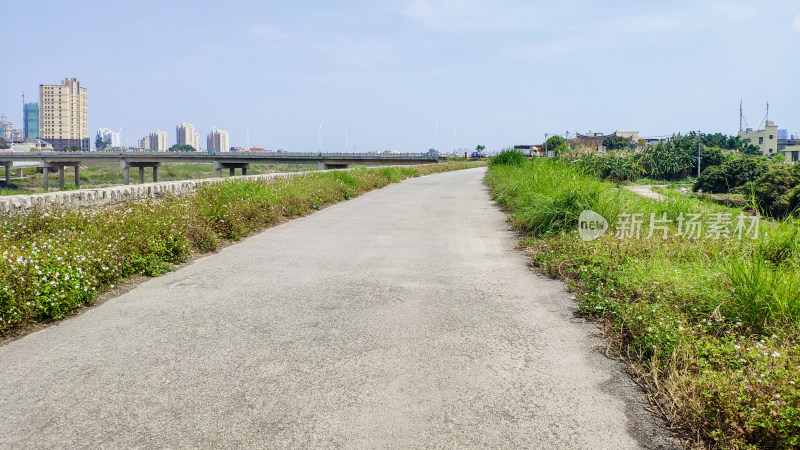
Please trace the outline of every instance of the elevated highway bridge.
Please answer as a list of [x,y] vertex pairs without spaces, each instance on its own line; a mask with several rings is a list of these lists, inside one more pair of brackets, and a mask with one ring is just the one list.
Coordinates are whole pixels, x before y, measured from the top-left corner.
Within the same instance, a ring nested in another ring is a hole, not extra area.
[[59,176],[59,187],[64,187],[64,167],[74,167],[75,185],[79,185],[79,169],[81,165],[106,164],[112,162],[119,163],[123,172],[124,184],[130,184],[130,168],[138,168],[140,181],[144,183],[144,168],[153,168],[153,182],[158,182],[158,169],[162,163],[211,163],[216,170],[216,175],[222,177],[222,169],[227,169],[232,177],[238,168],[245,176],[251,163],[317,164],[319,169],[345,168],[354,165],[380,166],[385,165],[410,165],[436,163],[446,158],[440,158],[436,152],[396,154],[374,153],[338,153],[262,152],[232,152],[216,153],[194,152],[4,152],[0,154],[0,166],[5,167],[6,184],[10,182],[10,170],[33,166],[44,168],[44,189],[49,187],[49,168],[57,168]]

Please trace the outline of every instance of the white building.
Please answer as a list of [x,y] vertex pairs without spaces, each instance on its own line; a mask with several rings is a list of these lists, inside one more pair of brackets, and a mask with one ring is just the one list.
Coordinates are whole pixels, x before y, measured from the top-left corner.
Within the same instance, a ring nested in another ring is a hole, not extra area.
[[176,127],[176,143],[179,145],[188,145],[192,146],[196,150],[200,150],[200,138],[199,134],[195,130],[195,126],[192,124],[188,124],[184,122]]
[[137,146],[139,149],[148,150],[150,149],[150,136],[148,135],[138,140],[138,146]]
[[161,152],[165,152],[168,150],[167,143],[167,132],[163,131],[154,131],[143,137],[143,138],[138,140],[138,148],[146,150]]
[[765,129],[757,130],[748,129],[744,131],[739,131],[738,136],[743,139],[749,139],[750,143],[759,147],[763,155],[768,156],[776,154],[778,149],[778,127],[771,121],[766,121]]
[[150,146],[148,150],[160,152],[165,152],[168,150],[167,143],[167,132],[163,131],[157,131],[150,133],[149,137],[150,143],[149,141]]
[[120,133],[107,128],[101,128],[97,130],[97,135],[107,143],[109,148],[118,148],[121,146],[120,139]]
[[229,132],[226,130],[213,130],[207,137],[207,150],[210,152],[229,152],[230,150]]

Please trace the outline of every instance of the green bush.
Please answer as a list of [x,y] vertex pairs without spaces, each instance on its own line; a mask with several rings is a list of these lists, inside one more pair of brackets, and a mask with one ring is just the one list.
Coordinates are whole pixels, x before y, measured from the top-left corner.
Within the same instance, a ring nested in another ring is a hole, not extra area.
[[715,170],[709,172],[712,168],[708,169],[702,173],[695,183],[693,190],[711,193],[728,193],[743,186],[749,182],[753,182],[769,170],[771,166],[770,162],[766,159],[761,157],[745,156],[736,156],[727,160]]
[[505,149],[498,154],[489,158],[489,165],[498,165],[521,166],[527,162],[526,158],[520,151],[511,149]]
[[800,171],[795,167],[790,168],[784,164],[779,164],[772,167],[766,172],[755,180],[754,185],[754,196],[757,203],[768,216],[779,218],[784,217],[792,213],[796,206],[796,200],[795,189],[800,183]]
[[636,155],[629,152],[619,152],[613,151],[598,155],[598,154],[585,155],[574,162],[578,167],[583,168],[586,173],[593,175],[599,178],[617,182],[629,181],[633,181],[645,175],[646,171],[642,168]]

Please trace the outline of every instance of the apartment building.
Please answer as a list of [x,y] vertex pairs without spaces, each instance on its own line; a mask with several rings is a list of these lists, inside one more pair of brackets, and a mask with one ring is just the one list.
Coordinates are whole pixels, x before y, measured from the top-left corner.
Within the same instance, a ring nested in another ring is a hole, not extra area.
[[39,132],[41,139],[51,144],[55,150],[60,150],[66,147],[76,147],[84,151],[91,150],[88,129],[88,114],[87,91],[76,78],[65,78],[60,85],[40,85]]
[[188,145],[192,146],[196,150],[200,150],[200,137],[198,133],[197,133],[193,124],[188,124],[184,122],[176,127],[176,143],[179,145]]
[[226,130],[213,130],[207,137],[207,150],[210,152],[230,152],[230,147],[229,132]]

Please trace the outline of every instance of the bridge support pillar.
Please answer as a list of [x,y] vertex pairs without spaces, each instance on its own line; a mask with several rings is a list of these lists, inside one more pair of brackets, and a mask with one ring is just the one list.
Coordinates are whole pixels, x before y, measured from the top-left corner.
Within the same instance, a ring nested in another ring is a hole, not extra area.
[[10,183],[10,178],[11,166],[10,164],[6,164],[5,166],[4,164],[5,170],[5,181],[7,187]]
[[235,176],[235,169],[241,169],[242,175],[246,175],[249,168],[250,163],[240,162],[226,162],[215,160],[213,162],[213,166],[216,172],[216,177],[222,177],[222,169],[229,169],[229,176],[231,177]]
[[43,161],[39,164],[43,171],[43,186],[44,190],[49,190],[49,176],[50,168],[58,168],[59,188],[63,188],[65,185],[65,173],[64,168],[67,166],[73,166],[75,173],[74,181],[76,187],[79,187],[79,169],[80,161],[71,161],[67,162],[63,161],[57,161],[53,162],[49,161]]
[[139,182],[143,184],[145,182],[144,169],[148,167],[153,168],[153,182],[158,182],[158,167],[160,167],[161,162],[145,161],[137,161],[133,162],[125,160],[121,160],[120,164],[123,171],[124,183],[126,185],[130,184],[130,167],[138,168],[139,172]]
[[345,169],[349,167],[349,164],[335,163],[329,163],[321,162],[319,163],[318,164],[318,170],[342,169]]

